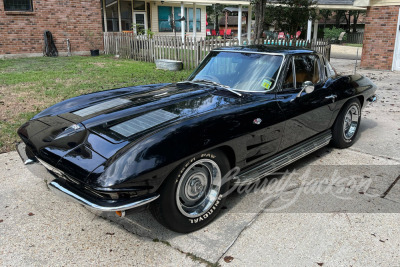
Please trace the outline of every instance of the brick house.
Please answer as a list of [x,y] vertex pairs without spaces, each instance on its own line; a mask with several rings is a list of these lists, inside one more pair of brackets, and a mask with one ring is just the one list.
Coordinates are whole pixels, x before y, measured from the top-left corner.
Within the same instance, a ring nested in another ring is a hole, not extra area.
[[[44,43],[43,33],[46,29],[51,32],[60,55],[67,55],[67,39],[70,40],[72,54],[89,54],[90,49],[103,49],[103,31],[134,31],[150,29],[158,35],[175,35],[169,21],[185,17],[185,22],[176,22],[176,31],[183,35],[201,38],[206,36],[206,6],[216,3],[212,0],[183,0],[179,2],[171,0],[46,0],[0,0],[0,59],[9,57],[30,56],[42,56]],[[250,0],[220,0],[220,4],[239,5],[240,10],[242,5],[249,6]],[[86,39],[88,33],[97,37],[93,46]]]
[[61,55],[66,54],[67,50],[66,39],[70,39],[72,52],[76,54],[88,53],[91,48],[89,43],[85,39],[85,32],[89,31],[98,36],[95,47],[102,50],[102,26],[101,3],[99,0],[70,0],[66,1],[54,0],[0,0],[0,58],[13,57],[21,55],[26,56],[41,56],[43,49],[43,34],[44,30],[48,30],[52,32],[56,46]]
[[356,0],[353,5],[367,7],[367,11],[361,63],[361,67],[388,70],[400,70],[400,1],[388,0]]

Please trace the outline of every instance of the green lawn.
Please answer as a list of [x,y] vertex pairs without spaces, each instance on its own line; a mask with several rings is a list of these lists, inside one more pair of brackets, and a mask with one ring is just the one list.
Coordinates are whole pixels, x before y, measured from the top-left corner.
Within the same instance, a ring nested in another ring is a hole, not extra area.
[[172,72],[155,69],[155,64],[151,63],[139,62],[126,59],[116,59],[110,56],[90,57],[76,57],[38,58],[28,58],[8,60],[0,60],[0,153],[11,151],[18,140],[16,132],[19,126],[43,109],[63,100],[79,95],[92,92],[115,88],[154,83],[175,82],[183,80],[188,77],[191,71]]
[[347,46],[358,47],[362,48],[363,46],[363,44],[359,44],[349,43],[344,44]]

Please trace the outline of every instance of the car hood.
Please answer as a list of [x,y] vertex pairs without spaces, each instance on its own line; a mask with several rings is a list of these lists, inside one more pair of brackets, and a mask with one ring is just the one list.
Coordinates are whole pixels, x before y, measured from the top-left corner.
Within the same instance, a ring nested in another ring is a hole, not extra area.
[[109,158],[125,145],[144,136],[173,124],[179,123],[185,119],[239,104],[245,99],[223,89],[216,89],[215,87],[183,82],[185,83],[155,85],[123,88],[85,95],[61,102],[45,110],[37,115],[30,121],[21,127],[18,132],[22,139],[36,151],[43,152],[41,156],[45,157],[44,152],[52,151],[46,158],[54,161],[64,156],[80,145],[84,145],[97,153],[102,157]]
[[64,101],[43,111],[21,127],[17,132],[38,158],[66,173],[82,181],[98,166],[105,162],[123,148],[132,142],[139,141],[142,137],[182,122],[187,119],[217,110],[241,104],[246,97],[240,97],[226,90],[199,84],[179,83],[177,84],[166,84],[155,86],[147,86],[124,88],[86,95]]
[[80,124],[89,130],[101,136],[111,142],[116,143],[133,139],[150,132],[180,121],[183,119],[223,108],[240,103],[242,98],[241,98],[230,92],[210,86],[188,83],[178,83],[163,86],[159,88],[146,90],[129,94],[124,93],[113,95],[115,96],[102,101],[98,101],[71,111],[67,113],[60,114],[59,116],[76,124]]

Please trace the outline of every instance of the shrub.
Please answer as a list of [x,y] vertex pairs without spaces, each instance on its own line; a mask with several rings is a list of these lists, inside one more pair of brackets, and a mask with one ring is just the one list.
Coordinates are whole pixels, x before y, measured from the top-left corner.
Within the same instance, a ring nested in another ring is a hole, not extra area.
[[[333,27],[332,29],[326,28],[324,30],[324,38],[331,40],[333,39],[336,40],[338,39],[340,35],[344,30],[340,28]],[[343,41],[345,41],[347,40],[347,36],[346,33],[343,37]]]

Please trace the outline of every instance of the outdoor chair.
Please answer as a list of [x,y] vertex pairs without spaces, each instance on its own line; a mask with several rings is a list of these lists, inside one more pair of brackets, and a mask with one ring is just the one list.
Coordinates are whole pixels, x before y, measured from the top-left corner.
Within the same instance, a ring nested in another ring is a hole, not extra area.
[[345,34],[347,33],[345,32],[341,32],[338,38],[339,45],[340,43],[341,45]]
[[279,32],[278,37],[278,39],[285,39],[285,35],[284,32]]
[[216,30],[211,30],[211,36],[217,36]]

